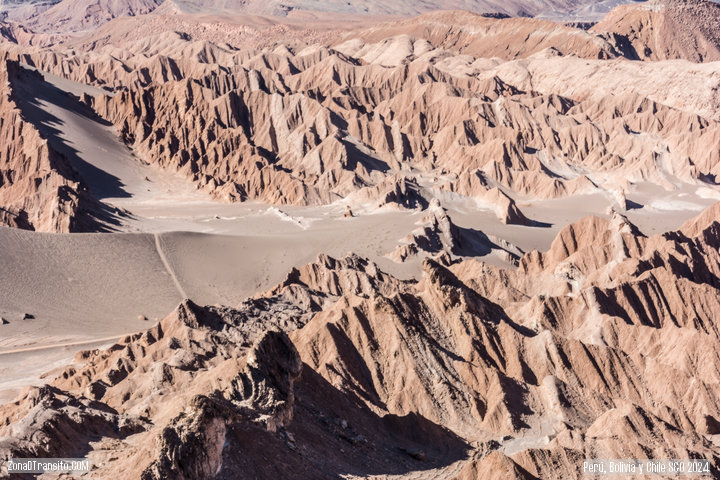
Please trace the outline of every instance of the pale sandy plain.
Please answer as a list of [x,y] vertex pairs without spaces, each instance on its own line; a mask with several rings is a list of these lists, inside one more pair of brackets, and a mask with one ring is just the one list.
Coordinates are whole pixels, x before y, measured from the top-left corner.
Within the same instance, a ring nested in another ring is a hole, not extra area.
[[[355,218],[343,218],[347,205],[339,203],[322,207],[275,207],[255,202],[232,204],[217,203],[176,174],[143,163],[122,143],[113,127],[99,119],[75,97],[82,94],[97,95],[101,90],[44,73],[45,83],[28,86],[22,109],[70,159],[96,197],[124,212],[115,233],[58,235],[29,232],[0,227],[0,315],[10,323],[2,326],[0,338],[0,401],[11,400],[28,381],[41,382],[39,375],[55,365],[66,365],[79,349],[109,344],[125,334],[145,329],[167,314],[187,297],[199,304],[233,305],[281,281],[292,266],[298,267],[314,260],[320,252],[339,257],[351,251],[374,260],[385,270],[404,279],[418,275],[420,259],[399,265],[386,257],[425,214],[416,211],[398,210],[364,211],[360,205],[351,205],[358,214]],[[503,225],[491,211],[480,207],[476,202],[445,195],[442,200],[457,225],[499,237],[523,250],[545,250],[561,228],[589,214],[605,215],[613,199],[600,194],[544,201],[517,201],[525,214],[543,226]],[[634,186],[627,198],[644,207],[626,212],[628,217],[648,235],[673,229],[718,200],[719,191],[669,179],[679,188],[671,193],[650,184]],[[506,262],[492,253],[483,260],[502,265]]]

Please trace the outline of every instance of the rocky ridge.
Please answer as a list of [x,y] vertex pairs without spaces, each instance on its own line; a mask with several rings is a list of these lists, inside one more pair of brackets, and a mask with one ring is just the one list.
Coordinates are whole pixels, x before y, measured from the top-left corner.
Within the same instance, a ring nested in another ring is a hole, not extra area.
[[[125,42],[122,49],[109,44],[86,52],[3,45],[8,57],[60,76],[106,89],[109,94],[83,98],[101,117],[115,125],[122,138],[144,161],[178,172],[222,201],[258,200],[273,204],[322,205],[351,200],[382,206],[390,192],[399,205],[418,203],[401,195],[416,195],[428,201],[446,191],[476,200],[505,223],[532,224],[517,207],[516,199],[549,199],[603,192],[620,211],[627,207],[626,197],[635,184],[648,182],[672,190],[683,184],[714,184],[718,174],[718,98],[713,87],[718,77],[710,65],[612,60],[624,51],[616,37],[600,39],[587,32],[534,19],[498,19],[443,12],[364,30],[330,46],[301,47],[284,44],[270,48],[238,48],[193,38],[181,32],[160,33],[151,38]],[[689,80],[703,88],[687,90]],[[492,44],[503,51],[486,50]]]
[[[502,64],[481,74],[457,76],[448,57],[429,65],[423,57],[395,67],[366,64],[324,47],[293,53],[289,51],[233,53],[212,46],[189,42],[187,57],[201,60],[179,62],[160,55],[132,68],[135,60],[106,59],[91,68],[59,56],[22,54],[21,58],[39,68],[115,89],[117,94],[85,99],[100,115],[117,126],[125,141],[145,158],[168,169],[179,170],[199,186],[226,200],[257,199],[276,204],[329,204],[366,187],[375,187],[398,173],[450,179],[443,188],[465,195],[486,198],[487,191],[499,187],[490,203],[500,207],[498,215],[508,221],[525,222],[512,201],[513,195],[553,198],[598,191],[625,191],[632,183],[648,181],[672,189],[678,180],[693,183],[715,179],[717,124],[714,118],[663,103],[663,99],[633,90],[619,92],[625,85],[617,80],[605,95],[595,92],[568,97],[556,78],[547,74],[565,63],[562,59],[534,60],[516,65]],[[583,63],[580,68],[615,69],[609,65]],[[104,70],[123,77],[100,81]],[[533,77],[516,77],[520,65]],[[656,70],[641,63],[628,70]],[[682,96],[672,83],[666,93]]]
[[[46,387],[32,387],[17,402],[0,407],[2,455],[48,454],[70,456],[69,445],[81,446],[92,459],[102,462],[94,477],[106,478],[121,470],[147,478],[223,478],[239,471],[264,478],[293,471],[307,478],[424,472],[437,478],[472,478],[490,474],[511,478],[565,478],[579,476],[580,459],[600,457],[707,458],[715,473],[720,466],[718,447],[712,442],[720,412],[716,391],[720,361],[712,346],[718,341],[717,306],[720,225],[717,205],[677,231],[647,238],[619,213],[609,218],[589,217],[564,229],[547,252],[526,253],[518,270],[502,269],[472,260],[452,262],[446,267],[428,258],[420,281],[401,281],[380,271],[376,265],[354,255],[338,260],[322,255],[317,262],[290,272],[284,282],[234,308],[202,307],[186,302],[153,329],[128,337],[106,351],[83,352]],[[55,443],[61,431],[75,441]],[[264,449],[262,456],[246,439],[250,438]],[[379,461],[369,472],[367,458]],[[267,462],[268,455],[283,462]]]

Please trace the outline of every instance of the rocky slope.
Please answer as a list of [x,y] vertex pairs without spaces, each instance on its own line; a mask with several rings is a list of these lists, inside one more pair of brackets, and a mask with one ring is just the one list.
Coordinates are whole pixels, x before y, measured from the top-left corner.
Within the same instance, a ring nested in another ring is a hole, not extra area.
[[3,67],[0,71],[0,139],[5,148],[0,149],[0,225],[47,232],[65,232],[101,229],[98,219],[103,216],[101,206],[91,198],[64,156],[57,152],[32,124],[25,119],[16,102],[17,94],[24,95],[18,89],[24,81],[22,76],[33,75],[29,71],[22,69],[17,62],[2,58]]
[[[58,32],[65,33],[83,31],[91,27],[100,25],[116,17],[140,15],[157,10],[181,13],[213,15],[234,15],[245,14],[281,17],[311,15],[335,14],[361,16],[414,16],[437,10],[464,10],[482,14],[521,16],[550,15],[554,18],[596,18],[593,14],[588,15],[581,13],[595,3],[584,0],[513,0],[509,1],[487,0],[478,1],[460,0],[439,0],[419,2],[404,0],[391,3],[375,1],[340,1],[334,0],[322,2],[303,0],[268,1],[204,0],[136,0],[120,2],[112,0],[75,1],[63,0],[37,0],[19,1],[7,0],[0,3],[0,20],[5,14],[10,20],[30,24],[37,33]],[[617,4],[616,0],[604,3]]]
[[39,34],[65,34],[86,31],[99,26],[117,17],[141,15],[149,13],[156,9],[164,0],[48,0],[32,2],[13,2],[0,4],[0,12],[4,12],[7,19],[20,24]]
[[256,0],[243,2],[239,5],[232,0],[172,0],[183,10],[194,12],[201,11],[242,11],[256,14],[273,15],[287,15],[304,11],[316,11],[334,13],[350,13],[359,14],[413,16],[436,10],[464,10],[476,13],[488,13],[515,16],[532,16],[544,13],[554,12],[558,15],[582,8],[591,2],[572,0],[511,0],[507,1],[489,0],[438,0],[419,2],[401,0],[391,3],[376,1],[343,1],[333,0],[322,2],[303,0],[294,0],[262,2]]
[[62,0],[40,14],[22,22],[35,31],[42,33],[56,33],[84,31],[92,29],[117,17],[141,15],[151,12],[161,4],[163,0]]
[[[488,199],[486,191],[496,187],[511,195],[553,198],[602,190],[627,189],[628,183],[647,181],[672,188],[673,178],[692,183],[716,177],[718,128],[716,120],[699,116],[687,102],[688,112],[663,103],[655,92],[636,91],[634,74],[586,97],[566,78],[551,77],[556,85],[547,86],[543,77],[567,64],[560,58],[498,65],[495,69],[472,68],[463,76],[458,63],[472,61],[449,54],[423,41],[401,36],[385,41],[373,56],[345,45],[333,49],[313,48],[295,53],[282,49],[231,55],[233,67],[227,70],[219,64],[166,68],[163,56],[151,61],[142,78],[132,71],[128,77],[144,86],[122,89],[116,96],[93,98],[91,105],[100,115],[118,126],[127,142],[151,160],[167,168],[181,169],[189,178],[230,199],[256,198],[275,203],[318,204],[333,202],[361,188],[378,185],[390,175],[399,174],[449,179],[447,190]],[[601,63],[577,65],[589,69],[617,72],[615,65]],[[623,67],[637,74],[650,67],[640,65]],[[680,80],[677,87],[667,84],[679,104]],[[473,181],[466,172],[475,172],[483,181]],[[220,57],[230,53],[211,49]]]
[[720,35],[718,31],[720,12],[720,5],[709,0],[684,1],[680,0],[652,0],[646,3],[617,7],[599,23],[592,28],[592,32],[603,33],[613,38],[621,47],[626,57],[637,59],[650,60],[687,59],[694,62],[712,62],[720,60]]
[[38,15],[50,8],[61,0],[2,0],[0,3],[0,18],[15,21],[23,21]]
[[449,268],[427,259],[420,281],[399,281],[356,255],[337,260],[322,255],[317,262],[290,272],[284,283],[233,308],[199,307],[187,301],[151,330],[127,337],[105,351],[84,351],[47,386],[31,388],[16,402],[0,407],[1,455],[89,456],[98,465],[93,478],[139,478],[269,478],[276,477],[325,478],[421,473],[434,478],[572,478],[579,476],[583,458],[706,458],[718,475],[720,452],[711,437],[718,433],[720,356],[715,353],[720,265],[720,204],[676,231],[648,238],[618,213],[609,218],[589,217],[564,229],[547,252],[525,254],[519,270],[500,269],[473,260],[452,263]]
[[148,39],[123,42],[123,49],[109,44],[85,52],[41,49],[4,45],[9,56],[53,74],[105,88],[109,94],[83,98],[103,119],[115,125],[125,143],[147,162],[184,175],[198,187],[225,201],[259,200],[275,204],[318,205],[344,201],[354,208],[367,204],[382,206],[390,192],[401,205],[415,202],[403,195],[418,195],[426,200],[449,193],[473,199],[506,223],[531,224],[515,202],[519,199],[550,199],[596,193],[612,198],[619,210],[628,207],[627,196],[641,182],[672,190],[687,184],[714,183],[718,175],[719,98],[716,93],[717,73],[711,65],[611,60],[622,53],[623,42],[534,19],[496,19],[452,13],[436,13],[359,32],[329,46],[234,47],[197,39],[183,33],[160,33]]

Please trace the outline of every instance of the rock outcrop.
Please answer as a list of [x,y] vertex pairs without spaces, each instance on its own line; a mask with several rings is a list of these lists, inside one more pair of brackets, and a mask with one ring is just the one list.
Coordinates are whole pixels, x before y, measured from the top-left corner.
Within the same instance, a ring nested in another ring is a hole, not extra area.
[[683,59],[695,62],[712,62],[720,60],[720,35],[717,22],[720,15],[720,6],[709,0],[652,0],[648,2],[617,7],[590,31],[606,35],[608,39],[619,46],[625,56],[632,59],[649,60],[656,61],[660,60]]
[[391,253],[386,256],[397,262],[404,262],[413,257],[420,255],[433,257],[439,262],[447,264],[456,256],[465,256],[469,257],[484,256],[493,253],[498,255],[505,261],[512,263],[517,262],[521,253],[516,247],[498,239],[492,239],[480,231],[458,227],[453,221],[437,199],[432,199],[426,214],[418,223],[419,227],[401,240],[401,244]]
[[101,209],[93,201],[64,156],[57,152],[29,121],[24,118],[15,100],[17,93],[12,86],[23,82],[23,76],[31,73],[22,69],[16,61],[2,60],[3,67],[0,71],[0,142],[4,146],[0,150],[0,224],[17,228],[48,232],[68,232],[100,228],[96,221]]
[[263,478],[286,475],[304,478],[424,472],[436,478],[571,478],[581,475],[583,458],[705,458],[716,476],[720,465],[718,448],[710,439],[720,419],[720,400],[714,387],[720,380],[720,357],[714,350],[720,331],[717,320],[720,261],[720,206],[715,206],[677,231],[647,238],[619,213],[608,219],[590,217],[563,230],[547,253],[526,253],[518,270],[507,270],[469,259],[447,267],[427,258],[420,281],[402,281],[382,272],[375,264],[353,255],[338,260],[321,255],[315,263],[291,271],[284,282],[234,308],[200,307],[187,301],[151,330],[127,337],[107,350],[84,352],[48,386],[31,388],[17,401],[0,408],[1,455],[68,455],[84,450],[99,466],[95,478],[117,478],[118,470],[135,478],[223,478],[230,473]]

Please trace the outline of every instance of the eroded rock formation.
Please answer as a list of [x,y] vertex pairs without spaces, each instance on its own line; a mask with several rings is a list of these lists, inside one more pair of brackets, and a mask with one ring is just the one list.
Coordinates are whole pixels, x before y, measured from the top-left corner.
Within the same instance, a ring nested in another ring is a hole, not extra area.
[[[508,224],[532,224],[517,207],[516,198],[551,199],[599,192],[614,199],[617,209],[626,209],[628,192],[637,184],[645,181],[672,190],[682,183],[714,183],[718,175],[718,102],[715,73],[703,64],[610,60],[624,55],[618,33],[598,35],[540,20],[477,17],[456,13],[432,13],[418,18],[359,31],[340,42],[308,46],[282,44],[269,48],[223,46],[179,32],[158,32],[152,40],[125,41],[123,50],[111,45],[65,50],[4,45],[8,57],[72,80],[103,87],[109,93],[84,96],[83,101],[116,127],[123,141],[144,161],[184,175],[190,181],[222,201],[259,200],[275,204],[318,205],[353,199],[380,207],[387,203],[425,207],[437,188],[475,199]],[[694,19],[685,6],[671,2],[632,6],[637,11]],[[35,192],[28,190],[13,199],[27,204]],[[681,35],[670,32],[653,38],[680,39]],[[481,49],[494,44],[505,54]],[[703,44],[711,51],[716,41],[707,38]],[[533,35],[507,33],[518,29],[532,31]],[[714,9],[698,0],[693,8]],[[688,82],[703,88],[687,90]],[[691,58],[681,52],[671,58]],[[5,132],[9,142],[16,134]]]
[[30,122],[25,119],[15,100],[18,93],[13,86],[23,82],[23,75],[32,75],[29,71],[22,69],[16,61],[3,59],[0,74],[0,142],[3,146],[0,150],[0,224],[17,228],[49,232],[68,232],[98,228],[93,219],[100,212],[65,157],[55,150]]
[[[447,267],[426,259],[420,281],[401,281],[380,271],[376,265],[354,255],[338,260],[322,255],[317,262],[291,272],[282,284],[233,308],[200,307],[187,301],[154,328],[122,340],[108,350],[84,352],[48,386],[31,388],[16,402],[0,408],[2,453],[71,455],[70,446],[86,448],[91,458],[105,460],[96,477],[114,476],[119,469],[149,478],[181,478],[283,475],[297,467],[303,478],[426,470],[437,478],[473,478],[481,473],[512,478],[565,478],[579,476],[583,458],[706,458],[718,472],[718,447],[710,441],[720,415],[720,400],[716,396],[720,358],[713,347],[720,331],[717,325],[720,223],[717,205],[677,231],[647,238],[619,213],[608,219],[589,217],[564,229],[547,252],[525,254],[517,271],[468,260]],[[384,459],[370,472],[367,458]],[[280,455],[287,459],[280,466],[267,460]],[[246,450],[249,438],[263,446]],[[74,442],[57,442],[62,434]]]

